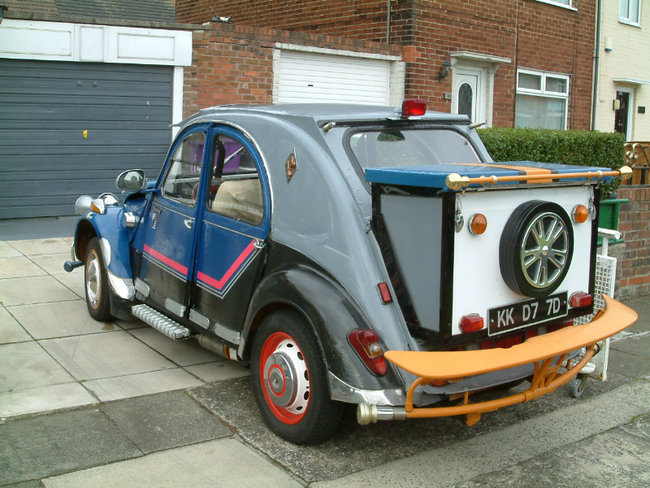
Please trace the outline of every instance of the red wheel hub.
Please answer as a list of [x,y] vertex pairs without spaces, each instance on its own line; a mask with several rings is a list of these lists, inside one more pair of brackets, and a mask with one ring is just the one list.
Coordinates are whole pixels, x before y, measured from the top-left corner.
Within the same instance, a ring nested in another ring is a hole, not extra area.
[[302,352],[292,337],[285,333],[275,332],[267,338],[261,350],[260,363],[260,379],[266,403],[277,418],[285,424],[295,424],[301,421],[306,412],[309,401],[310,384],[307,366]]

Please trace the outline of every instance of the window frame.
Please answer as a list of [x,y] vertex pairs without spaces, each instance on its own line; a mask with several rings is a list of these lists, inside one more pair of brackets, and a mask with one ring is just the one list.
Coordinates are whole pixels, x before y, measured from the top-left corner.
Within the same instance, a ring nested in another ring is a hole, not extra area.
[[[563,100],[565,104],[564,117],[562,130],[567,130],[568,112],[568,105],[570,93],[570,75],[529,69],[518,69],[516,77],[516,95],[526,95],[559,100]],[[536,76],[540,76],[540,89],[524,88],[519,88],[519,80],[521,74]],[[547,78],[554,78],[566,81],[566,88],[565,92],[558,92],[547,89]],[[517,105],[515,102],[515,120],[517,115]]]
[[[165,187],[177,162],[181,164],[189,164],[198,167],[199,171],[196,183],[200,185],[203,169],[205,157],[207,137],[207,128],[202,126],[197,126],[180,135],[176,140],[169,154],[167,167],[161,176],[160,185],[160,195],[165,199],[170,200],[187,208],[195,208],[197,204],[197,197],[193,198],[190,202],[183,198],[176,196],[172,193],[167,192]],[[179,159],[175,159],[176,154],[184,145],[189,139],[200,134],[203,138],[203,147],[201,150],[201,157],[200,161],[192,161],[184,162]]]
[[[636,15],[636,20],[630,16],[631,4],[630,6],[631,0],[619,0],[618,19],[619,22],[625,24],[633,26],[640,27],[641,25],[642,0],[638,0]],[[627,7],[626,10],[627,11],[626,16],[622,16],[621,13],[624,1]]]
[[538,2],[547,4],[574,11],[578,11],[576,10],[578,9],[573,6],[573,0],[568,0],[568,3],[565,3],[560,0],[535,0]]
[[[241,139],[223,131],[213,131],[212,136],[212,151],[209,174],[208,185],[211,185],[213,180],[219,181],[213,196],[209,190],[206,194],[205,203],[205,211],[210,214],[253,227],[263,226],[267,211],[267,207],[264,197],[264,185],[260,168],[256,161],[254,153]],[[238,181],[255,180],[261,201],[261,215],[257,218],[249,218],[254,212],[250,209],[254,208],[255,204],[243,204],[233,201],[234,206],[241,205],[243,215],[237,216],[214,207],[212,202],[227,193],[224,183]],[[230,159],[243,151],[247,154],[255,169],[253,172],[240,172],[238,166],[238,171],[233,173],[224,171]],[[230,140],[240,146],[230,156],[226,157],[225,141],[217,142],[221,138]]]

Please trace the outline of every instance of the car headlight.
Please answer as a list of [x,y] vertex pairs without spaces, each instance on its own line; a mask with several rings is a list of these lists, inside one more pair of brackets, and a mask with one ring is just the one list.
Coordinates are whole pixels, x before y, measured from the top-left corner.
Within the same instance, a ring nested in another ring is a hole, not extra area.
[[86,213],[90,209],[91,203],[93,199],[90,195],[82,195],[76,200],[75,205],[75,209],[78,215],[82,215]]

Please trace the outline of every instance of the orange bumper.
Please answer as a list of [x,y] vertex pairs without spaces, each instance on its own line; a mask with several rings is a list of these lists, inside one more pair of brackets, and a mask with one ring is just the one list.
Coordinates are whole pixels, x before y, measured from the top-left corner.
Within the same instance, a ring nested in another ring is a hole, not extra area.
[[[611,298],[605,297],[606,307],[591,323],[564,328],[541,336],[533,337],[520,344],[507,349],[498,348],[485,350],[428,352],[406,351],[388,351],[385,355],[390,362],[418,377],[408,389],[404,410],[392,418],[418,418],[467,415],[467,424],[471,425],[479,420],[481,413],[496,410],[503,407],[531,400],[553,391],[576,376],[587,362],[594,356],[596,343],[614,335],[633,324],[639,318],[635,311]],[[448,380],[457,381],[468,377],[533,363],[534,371],[529,390],[499,399],[474,403],[469,403],[469,393],[461,394],[463,402],[458,406],[417,408],[413,404],[413,396],[417,387],[426,385],[436,380]],[[563,372],[563,367],[569,352],[587,347],[587,352],[578,363],[569,366],[568,370]]]

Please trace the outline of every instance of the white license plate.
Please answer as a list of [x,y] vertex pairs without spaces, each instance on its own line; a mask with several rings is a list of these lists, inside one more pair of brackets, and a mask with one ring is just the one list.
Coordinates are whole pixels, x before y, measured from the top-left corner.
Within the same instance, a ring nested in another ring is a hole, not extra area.
[[488,310],[488,335],[492,336],[516,329],[562,317],[567,315],[567,292],[563,292],[545,297],[527,300],[499,307],[493,308]]

